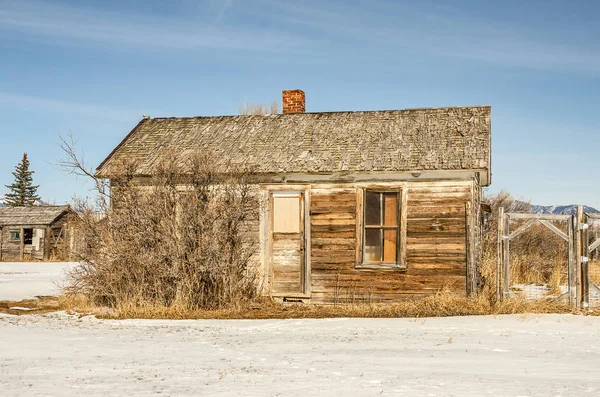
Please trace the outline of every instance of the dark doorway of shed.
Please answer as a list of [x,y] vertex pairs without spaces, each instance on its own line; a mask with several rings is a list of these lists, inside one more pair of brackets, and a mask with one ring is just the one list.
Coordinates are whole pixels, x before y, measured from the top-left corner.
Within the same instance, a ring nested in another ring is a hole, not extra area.
[[33,241],[33,229],[31,228],[27,228],[23,229],[23,244],[26,245],[31,245]]

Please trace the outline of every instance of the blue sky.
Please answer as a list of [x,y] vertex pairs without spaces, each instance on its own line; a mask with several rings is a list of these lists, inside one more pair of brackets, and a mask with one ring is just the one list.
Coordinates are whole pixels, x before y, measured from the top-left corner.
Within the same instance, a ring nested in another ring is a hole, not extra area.
[[504,189],[538,204],[587,204],[600,208],[600,133],[600,8],[600,1],[533,1],[311,1],[240,0],[120,1],[0,1],[0,193],[6,192],[3,186],[12,182],[12,171],[24,152],[28,152],[42,199],[58,203],[69,201],[74,194],[84,194],[92,186],[65,174],[54,165],[61,156],[57,137],[73,133],[89,164],[96,166],[146,113],[153,117],[236,114],[241,103],[269,103],[280,98],[282,89],[302,88],[306,93],[308,111],[367,110],[488,104],[492,106],[493,168],[492,191]]

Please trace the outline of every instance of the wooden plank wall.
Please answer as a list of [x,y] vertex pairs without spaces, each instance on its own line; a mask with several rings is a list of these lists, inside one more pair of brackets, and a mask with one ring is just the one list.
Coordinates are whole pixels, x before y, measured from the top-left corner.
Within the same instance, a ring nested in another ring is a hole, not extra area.
[[21,246],[19,241],[10,241],[10,230],[20,230],[20,226],[18,229],[17,227],[11,228],[5,225],[0,231],[0,251],[1,249],[0,257],[3,261],[20,260],[20,252]]
[[277,293],[294,295],[303,292],[302,271],[301,267],[303,263],[301,257],[302,253],[300,240],[301,236],[297,234],[273,234],[271,247],[272,257],[271,264],[273,268],[272,273],[272,292]]
[[[1,259],[4,261],[17,261],[21,260],[21,241],[10,241],[10,231],[14,230],[19,231],[30,228],[33,229],[45,229],[45,226],[35,225],[19,225],[15,226],[4,226],[0,232],[0,250],[2,250]],[[32,245],[28,245],[24,246],[24,260],[44,260],[43,249],[46,238],[45,236],[40,239],[40,250],[34,250]]]
[[323,189],[311,189],[310,215],[311,239],[311,256],[310,260],[311,272],[311,300],[332,302],[340,300],[347,295],[354,292],[352,288],[360,275],[354,268],[356,253],[356,188]]
[[444,288],[458,294],[465,294],[466,281],[465,202],[473,202],[472,181],[450,183],[411,183],[407,185],[407,221],[406,225],[407,267],[406,271],[355,269],[356,259],[356,219],[357,192],[356,187],[312,188],[310,212],[312,241],[311,246],[311,300],[315,302],[349,302],[398,300],[410,297],[432,294]]
[[465,202],[472,202],[472,186],[470,182],[468,184],[439,186],[418,185],[408,186],[407,249],[407,276],[413,277],[419,289],[415,293],[428,293],[435,292],[442,288],[446,288],[457,294],[466,294],[466,241]]
[[[76,215],[68,214],[59,219],[51,225],[42,225],[38,224],[28,225],[4,226],[0,232],[0,249],[3,253],[0,257],[3,261],[16,261],[21,260],[21,241],[9,241],[10,231],[30,228],[38,230],[43,230],[44,235],[40,239],[39,249],[35,250],[32,244],[24,246],[24,253],[23,260],[40,260],[61,261],[70,260],[72,240],[77,237],[72,235],[77,232],[74,226],[73,217]],[[61,236],[55,248],[55,240],[59,235]]]

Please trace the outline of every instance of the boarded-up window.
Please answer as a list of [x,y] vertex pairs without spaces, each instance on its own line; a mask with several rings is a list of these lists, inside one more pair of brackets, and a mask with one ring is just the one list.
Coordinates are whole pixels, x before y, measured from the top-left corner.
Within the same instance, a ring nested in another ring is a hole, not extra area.
[[279,196],[273,196],[273,233],[300,233],[300,195],[285,195]]
[[399,196],[398,192],[391,192],[369,191],[365,191],[364,212],[364,230],[363,263],[368,264],[397,264],[398,260],[399,216]]

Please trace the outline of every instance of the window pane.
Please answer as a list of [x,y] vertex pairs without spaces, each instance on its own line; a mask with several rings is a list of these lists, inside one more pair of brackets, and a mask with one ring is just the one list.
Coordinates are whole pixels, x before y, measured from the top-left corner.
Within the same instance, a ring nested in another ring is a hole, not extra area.
[[377,262],[381,261],[381,229],[365,229],[365,236],[364,259],[365,262]]
[[280,196],[282,197],[273,196],[273,233],[300,233],[300,196]]
[[383,260],[386,262],[397,262],[397,229],[388,229],[384,231],[384,256]]
[[397,210],[398,206],[397,197],[397,193],[383,193],[384,211],[384,225],[389,226],[396,226],[398,221],[398,217]]
[[366,192],[365,209],[365,225],[381,225],[381,221],[380,204],[380,193],[374,192]]

